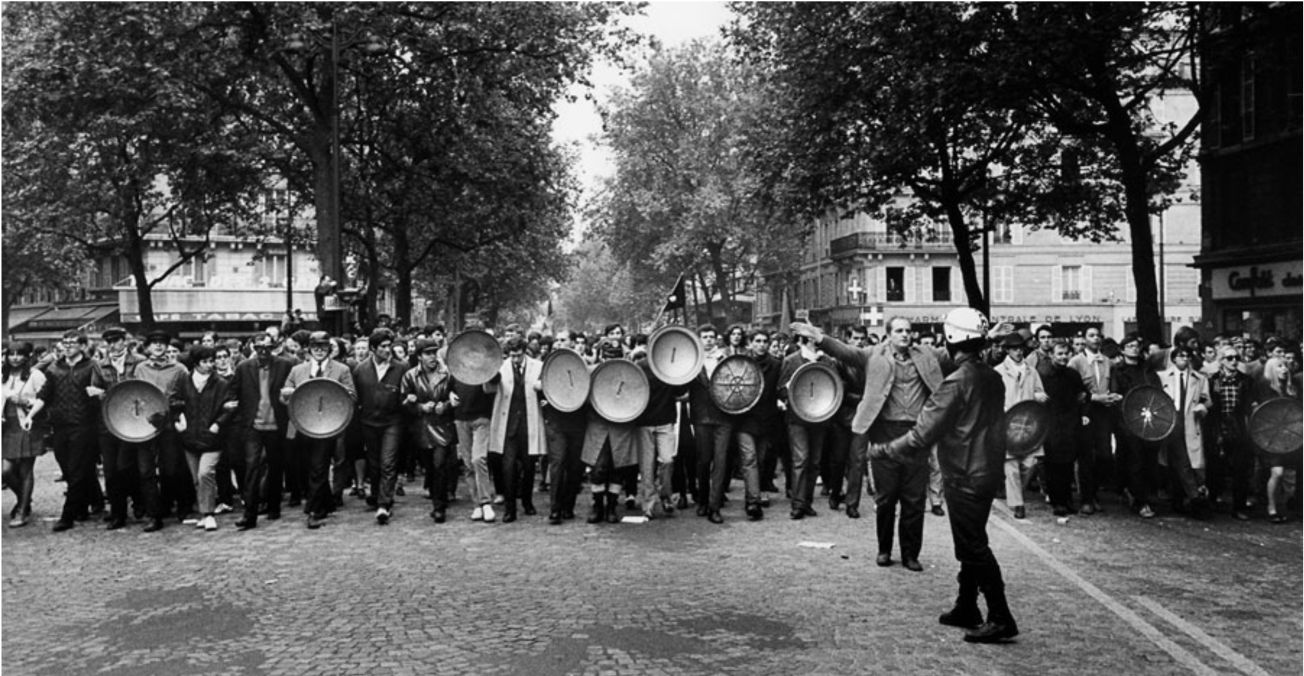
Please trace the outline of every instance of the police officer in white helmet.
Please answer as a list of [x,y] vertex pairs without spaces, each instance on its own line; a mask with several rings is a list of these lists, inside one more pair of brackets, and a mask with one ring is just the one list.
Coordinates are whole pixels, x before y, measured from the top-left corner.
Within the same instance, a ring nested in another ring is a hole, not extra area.
[[[1003,642],[1018,635],[1017,625],[1007,605],[1000,567],[988,544],[986,525],[994,498],[1003,481],[1004,444],[999,435],[1003,413],[1004,387],[1001,376],[979,356],[988,342],[988,319],[979,311],[969,308],[956,308],[945,317],[944,334],[955,368],[928,400],[916,425],[906,434],[890,442],[870,445],[870,458],[905,458],[926,452],[936,442],[956,557],[962,565],[958,576],[959,594],[954,608],[938,617],[941,624],[966,628],[965,641],[979,643]],[[985,597],[988,609],[986,622],[977,604],[979,591]]]

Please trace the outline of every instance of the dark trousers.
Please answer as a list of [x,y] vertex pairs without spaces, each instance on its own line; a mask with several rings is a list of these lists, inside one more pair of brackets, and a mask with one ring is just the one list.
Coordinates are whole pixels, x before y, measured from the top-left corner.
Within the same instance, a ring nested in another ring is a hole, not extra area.
[[551,478],[550,485],[551,511],[573,511],[580,488],[583,471],[581,456],[585,433],[585,429],[581,427],[569,429],[545,421],[545,429],[548,447],[548,458]]
[[1046,486],[1046,491],[1052,505],[1072,509],[1072,488],[1074,461],[1054,461],[1047,459],[1043,463]]
[[448,487],[450,479],[456,481],[457,461],[457,455],[450,445],[437,445],[431,448],[423,450],[422,455],[427,456],[427,460],[422,461],[426,468],[428,489],[434,509],[442,510],[447,509],[449,502],[448,498],[450,491]]
[[233,441],[234,434],[227,434],[222,438],[220,455],[216,468],[217,502],[231,506],[235,504],[236,487],[233,478],[233,468],[235,464],[235,455],[233,451],[236,445]]
[[[868,462],[867,454],[869,438],[868,434],[856,434],[852,433],[847,452],[845,503],[847,507],[859,508]],[[877,474],[874,479],[877,486]],[[925,461],[925,470],[928,465]],[[910,427],[906,427],[907,432]]]
[[533,471],[528,472],[530,478],[526,477],[526,465],[533,466],[528,454],[529,446],[528,425],[521,421],[514,433],[505,434],[502,455],[502,468],[505,505],[510,512],[516,509],[518,496],[526,504],[532,504],[531,497]]
[[992,505],[992,497],[979,497],[968,491],[956,489],[945,483],[944,492],[956,559],[961,563],[961,569],[958,577],[962,597],[981,590],[988,602],[988,619],[994,621],[1012,619],[1005,601],[1003,579],[999,564],[990,548],[986,528]]
[[689,418],[685,409],[681,409],[683,422],[679,425],[679,439],[672,474],[672,490],[683,496],[692,496],[696,501],[696,444],[692,425],[688,422]]
[[362,425],[363,444],[366,451],[368,477],[371,488],[371,495],[378,507],[389,509],[393,506],[398,470],[398,451],[401,428],[399,424],[380,427]]
[[607,486],[618,480],[614,465],[614,459],[609,438],[604,443],[597,457],[589,469],[589,476],[590,484],[599,492],[607,491]]
[[[180,513],[185,509],[184,498],[176,485],[177,481],[176,474],[179,467],[185,465],[175,456],[182,455],[174,436],[165,433],[151,440],[130,446],[135,457],[139,490],[147,518],[152,519],[159,519],[175,506]],[[184,513],[177,514],[183,517]]]
[[[244,519],[251,524],[256,523],[260,505],[260,495],[266,483],[266,496],[269,512],[279,515],[281,494],[280,468],[281,464],[282,446],[284,441],[283,432],[275,429],[263,431],[252,429],[245,429],[242,445],[243,451],[241,472],[243,479]],[[273,464],[277,469],[277,475],[273,478],[272,471]]]
[[284,447],[282,469],[284,488],[288,493],[290,501],[303,500],[309,483],[309,461],[313,439],[298,433],[295,438],[288,440]]
[[189,468],[179,434],[165,430],[154,442],[158,445],[158,459],[159,483],[164,512],[175,509],[175,514],[179,519],[195,509],[197,501],[196,487],[190,473]]
[[114,518],[127,518],[127,500],[135,484],[136,462],[134,448],[107,432],[99,432],[97,436],[101,461],[105,477],[105,487],[111,514]]
[[723,490],[729,477],[727,467],[727,456],[733,433],[733,424],[709,425],[695,425],[694,430],[696,445],[698,504],[708,503],[710,509],[719,510],[723,503]]
[[334,504],[329,479],[330,465],[338,440],[338,436],[325,439],[316,439],[306,438],[303,445],[307,453],[307,487],[304,497],[306,503],[305,512],[320,517],[330,512]]
[[1127,487],[1132,496],[1134,506],[1139,509],[1142,505],[1150,505],[1153,498],[1158,472],[1158,455],[1161,449],[1158,444],[1145,441],[1127,434],[1119,434],[1119,455],[1126,460],[1125,478]]
[[[1248,500],[1251,495],[1251,481],[1254,475],[1255,463],[1255,454],[1253,448],[1244,439],[1230,437],[1222,439],[1219,443],[1223,460],[1223,472],[1231,484],[1232,510],[1245,510],[1248,506]],[[1209,492],[1214,493],[1212,485]]]
[[810,507],[814,496],[815,479],[820,469],[823,452],[830,427],[823,425],[807,425],[803,423],[793,423],[788,425],[788,434],[791,451],[792,479],[790,486],[791,506],[794,511]]
[[1086,427],[1084,440],[1078,456],[1078,474],[1082,503],[1096,502],[1098,490],[1101,484],[1110,480],[1113,466],[1111,447],[1111,437],[1113,425],[1113,419],[1109,409],[1103,405],[1092,404],[1089,409],[1089,423]]
[[766,434],[770,441],[762,458],[760,469],[762,490],[771,491],[777,489],[776,479],[779,462],[783,465],[786,488],[791,491],[793,484],[791,455],[790,444],[787,431],[787,426],[776,419],[775,423],[767,427]]
[[825,487],[829,489],[829,494],[840,498],[843,494],[843,485],[846,474],[853,435],[849,427],[835,422],[830,428],[830,432],[826,439],[825,470],[823,474]]
[[[900,462],[888,459],[875,459],[871,464],[876,491],[874,498],[876,507],[876,530],[878,539],[879,553],[891,553],[894,522],[896,518],[896,506],[900,503],[899,536],[902,559],[917,559],[921,549],[929,474],[930,470],[926,456],[912,462]],[[867,440],[877,443],[886,443],[909,432],[914,423],[893,421],[880,421],[874,423],[868,431]]]
[[54,426],[52,434],[52,444],[57,458],[62,457],[61,465],[67,488],[66,495],[60,521],[71,522],[89,509],[96,490],[91,489],[93,483],[98,490],[98,480],[96,472],[96,460],[98,456],[98,449],[94,444],[91,430],[84,426],[63,424]]

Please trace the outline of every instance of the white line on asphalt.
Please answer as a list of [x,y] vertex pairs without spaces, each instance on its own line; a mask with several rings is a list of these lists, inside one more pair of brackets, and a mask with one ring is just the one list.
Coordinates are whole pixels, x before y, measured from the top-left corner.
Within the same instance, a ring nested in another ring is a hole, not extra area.
[[1144,596],[1133,596],[1133,600],[1184,632],[1233,665],[1242,672],[1250,676],[1269,676],[1268,673],[1251,660],[1212,637],[1194,625],[1168,610],[1158,603]]
[[1174,658],[1178,663],[1203,676],[1216,676],[1217,672],[1202,662],[1195,656],[1167,637],[1154,626],[1106,593],[1080,576],[1003,519],[990,520],[1041,559],[1052,569],[1076,585],[1085,593],[1095,599]]

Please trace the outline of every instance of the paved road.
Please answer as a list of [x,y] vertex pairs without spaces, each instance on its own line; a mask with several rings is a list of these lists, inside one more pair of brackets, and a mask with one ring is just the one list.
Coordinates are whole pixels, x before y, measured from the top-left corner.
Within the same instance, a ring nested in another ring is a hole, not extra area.
[[[1235,522],[1224,516],[1204,523],[1166,517],[1146,521],[1122,516],[1120,506],[1107,502],[1108,514],[1058,523],[1040,503],[1020,522],[999,508],[988,527],[1023,635],[1012,645],[976,646],[962,643],[961,632],[935,623],[953,598],[955,571],[946,519],[927,517],[922,573],[874,566],[873,516],[854,521],[823,507],[818,518],[792,522],[782,499],[759,524],[744,520],[737,500],[726,509],[723,527],[688,514],[644,524],[548,526],[542,515],[508,525],[471,523],[463,500],[448,524],[433,525],[415,486],[400,502],[391,525],[379,528],[355,498],[319,532],[289,518],[239,534],[228,514],[215,534],[173,524],[156,535],[83,524],[64,534],[49,532],[61,498],[52,457],[39,460],[36,523],[3,534],[3,669],[6,674],[771,674],[927,673],[932,674],[1301,674],[1301,525]],[[801,546],[802,542],[832,543],[831,549]]]

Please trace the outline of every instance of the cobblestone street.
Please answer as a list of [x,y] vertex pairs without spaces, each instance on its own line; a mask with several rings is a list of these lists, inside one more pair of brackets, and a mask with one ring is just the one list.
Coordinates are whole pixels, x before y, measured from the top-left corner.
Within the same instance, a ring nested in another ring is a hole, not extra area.
[[143,534],[138,523],[114,533],[88,521],[61,535],[49,531],[63,488],[49,455],[39,460],[34,520],[27,528],[6,530],[3,539],[3,668],[6,674],[771,674],[954,673],[1298,674],[1301,670],[1301,557],[1299,524],[1238,523],[1223,515],[1205,524],[1167,516],[1147,522],[1122,516],[1117,502],[1103,515],[1057,523],[1044,505],[1032,504],[1029,519],[1015,522],[1001,505],[988,526],[1022,633],[1012,645],[976,646],[963,643],[961,631],[937,625],[936,616],[953,600],[955,571],[946,519],[928,516],[921,573],[874,566],[873,517],[851,520],[819,503],[819,518],[790,522],[782,499],[757,523],[743,519],[738,488],[721,527],[686,513],[644,524],[548,526],[542,514],[507,525],[471,523],[466,499],[457,502],[447,525],[430,522],[419,486],[410,484],[389,526],[379,527],[355,498],[320,531],[307,531],[301,519],[286,518],[240,534],[227,514],[215,534],[172,523],[159,534]]

